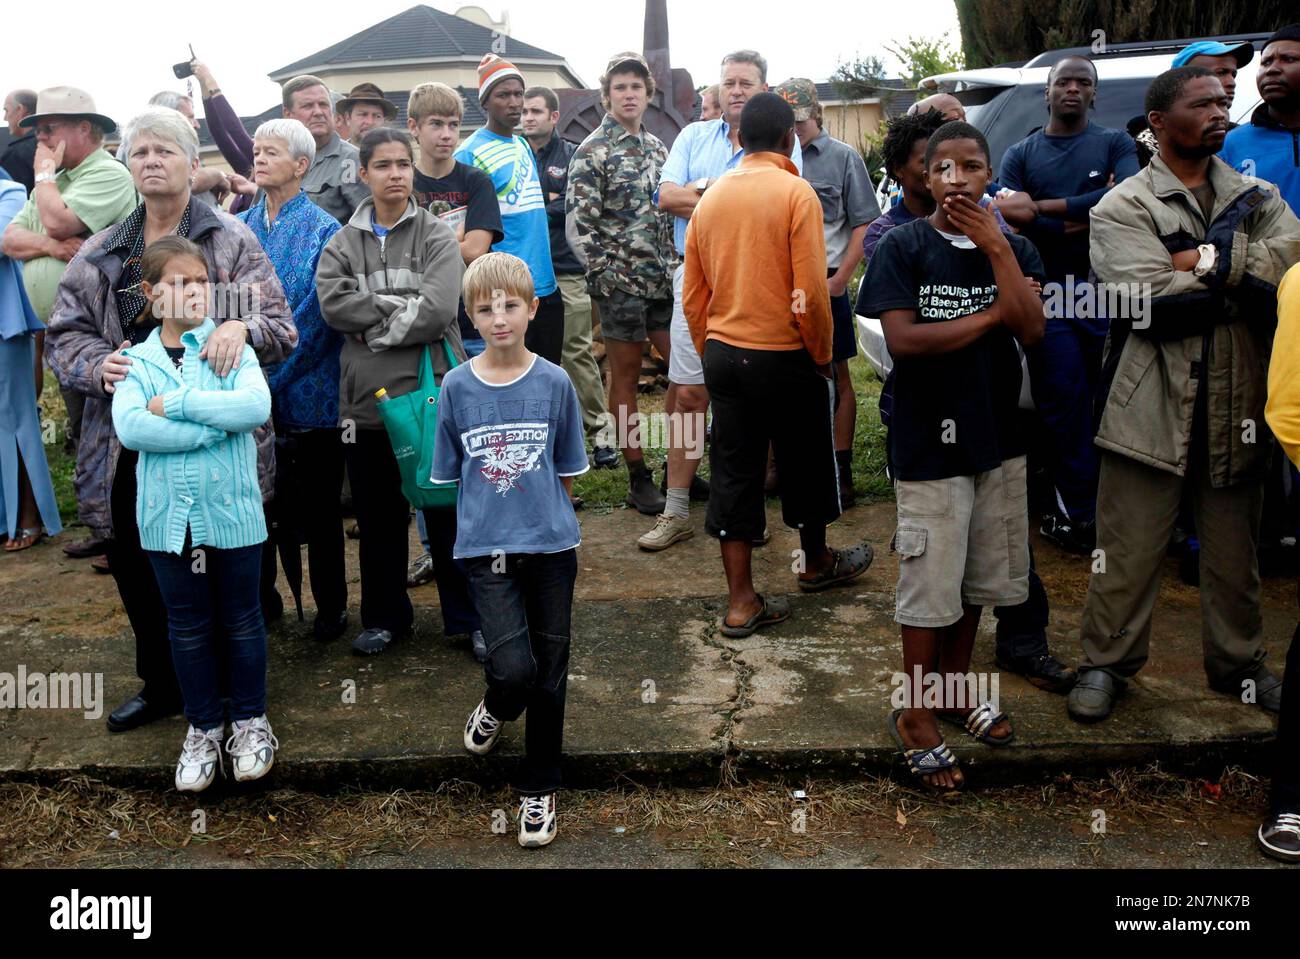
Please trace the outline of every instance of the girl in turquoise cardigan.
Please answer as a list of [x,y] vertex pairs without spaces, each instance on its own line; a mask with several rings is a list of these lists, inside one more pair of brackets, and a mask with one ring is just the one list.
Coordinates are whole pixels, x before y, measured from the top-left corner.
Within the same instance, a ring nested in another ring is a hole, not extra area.
[[201,354],[215,325],[209,314],[208,268],[202,250],[187,239],[172,235],[152,243],[143,254],[141,292],[149,303],[138,322],[161,322],[145,342],[125,351],[131,362],[128,378],[118,384],[113,399],[113,421],[122,446],[138,451],[136,512],[140,536],[167,607],[172,656],[190,724],[174,778],[179,791],[201,792],[224,767],[220,755],[226,720],[218,680],[221,670],[213,637],[221,627],[229,675],[232,733],[225,746],[236,781],[257,780],[270,771],[278,744],[266,716],[266,634],[259,598],[261,547],[267,536],[258,478],[256,444],[251,432],[270,419],[271,395],[252,348],[246,346],[240,363],[226,378],[218,378]]

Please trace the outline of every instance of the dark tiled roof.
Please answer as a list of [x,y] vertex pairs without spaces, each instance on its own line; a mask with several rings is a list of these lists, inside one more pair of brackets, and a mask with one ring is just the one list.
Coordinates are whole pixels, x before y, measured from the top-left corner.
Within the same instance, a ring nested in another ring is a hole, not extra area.
[[[915,97],[915,90],[909,88],[907,81],[901,78],[888,78],[880,81],[880,86],[876,93],[882,101],[888,103],[899,93],[905,93],[909,96]],[[816,83],[818,99],[822,102],[842,102],[845,98],[833,80]]]
[[[429,59],[443,57],[467,57],[478,59],[493,49],[494,32],[469,20],[446,13],[425,5],[417,5],[319,52],[273,71],[271,76],[300,73],[327,65],[352,62]],[[563,62],[563,57],[506,36],[501,54],[508,59],[515,57]]]
[[[465,105],[465,112],[462,121],[462,127],[467,130],[474,130],[486,124],[486,117],[479,103],[477,89],[457,87]],[[393,125],[405,130],[407,121],[406,107],[409,99],[409,91],[385,91],[384,95],[399,109]],[[282,108],[277,105],[256,116],[242,116],[241,120],[251,136],[260,124],[282,116]],[[214,145],[205,120],[200,120],[199,134],[201,146],[210,147]]]

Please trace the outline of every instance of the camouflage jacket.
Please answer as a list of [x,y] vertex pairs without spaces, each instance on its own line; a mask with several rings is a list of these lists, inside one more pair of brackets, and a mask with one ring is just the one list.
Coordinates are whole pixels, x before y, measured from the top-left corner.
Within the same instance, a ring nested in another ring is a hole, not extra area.
[[672,217],[659,210],[655,201],[661,170],[669,155],[664,143],[644,128],[638,138],[607,114],[599,128],[592,132],[578,148],[570,164],[566,203],[571,245],[585,263],[589,292],[606,297],[615,290],[650,299],[672,299],[672,275],[677,265]]

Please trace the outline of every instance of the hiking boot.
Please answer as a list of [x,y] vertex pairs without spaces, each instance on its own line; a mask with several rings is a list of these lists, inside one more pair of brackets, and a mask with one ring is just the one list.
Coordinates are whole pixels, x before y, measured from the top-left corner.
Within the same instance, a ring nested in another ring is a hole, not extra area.
[[597,446],[593,448],[592,458],[594,467],[599,470],[617,469],[620,463],[620,455],[618,451],[608,446]]
[[1013,658],[996,655],[997,668],[1023,676],[1036,687],[1052,693],[1067,693],[1075,684],[1078,678],[1076,670],[1063,664],[1048,653],[1042,653],[1037,655]]
[[1067,552],[1079,555],[1090,555],[1096,549],[1096,534],[1095,523],[1077,523],[1054,513],[1044,518],[1040,531],[1041,535]]
[[693,537],[695,530],[690,520],[661,513],[653,530],[638,538],[637,544],[643,550],[654,552],[665,550],[676,543]]
[[644,515],[657,516],[664,512],[666,505],[666,497],[655,488],[651,471],[643,464],[629,468],[629,494],[625,503]]

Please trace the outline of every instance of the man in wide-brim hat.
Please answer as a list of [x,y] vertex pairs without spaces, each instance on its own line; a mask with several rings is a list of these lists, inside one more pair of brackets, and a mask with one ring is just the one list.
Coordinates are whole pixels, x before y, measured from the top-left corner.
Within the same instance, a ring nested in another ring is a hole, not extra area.
[[367,82],[356,85],[346,98],[339,101],[336,107],[338,114],[344,117],[348,125],[350,143],[359,146],[362,136],[371,129],[394,120],[398,112],[396,106],[384,96],[383,91],[375,84]]
[[[34,185],[26,204],[5,229],[1,246],[5,255],[23,263],[23,280],[27,295],[41,322],[48,322],[60,280],[85,238],[127,217],[137,207],[136,193],[130,172],[103,148],[104,134],[116,131],[115,121],[97,111],[91,95],[74,87],[58,86],[38,92],[36,111],[22,119],[20,126],[35,130],[37,143],[34,159]],[[68,416],[68,436],[74,446],[79,440],[84,395],[72,390],[62,390]],[[71,556],[93,556],[103,551],[103,542],[93,538],[69,545]]]

